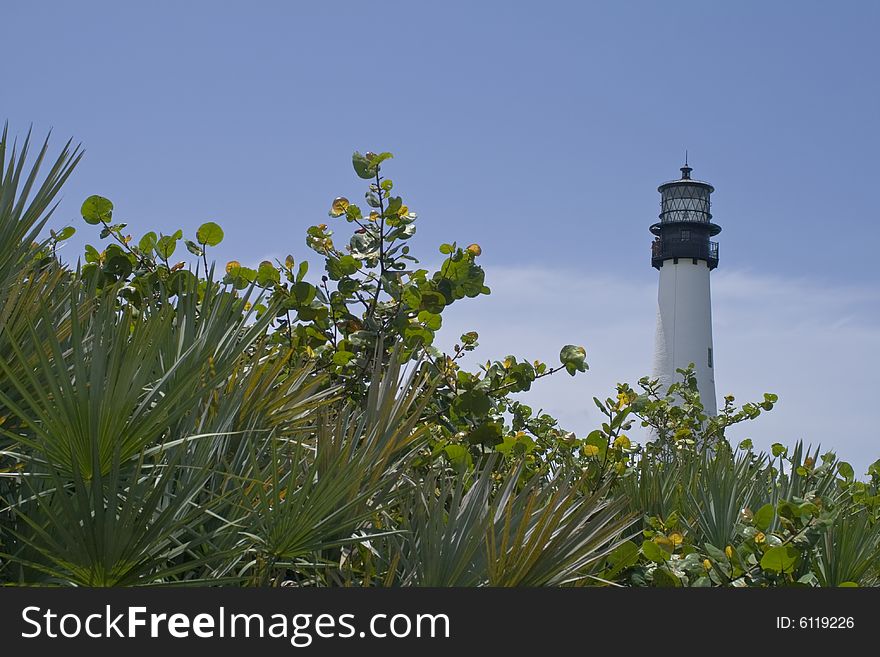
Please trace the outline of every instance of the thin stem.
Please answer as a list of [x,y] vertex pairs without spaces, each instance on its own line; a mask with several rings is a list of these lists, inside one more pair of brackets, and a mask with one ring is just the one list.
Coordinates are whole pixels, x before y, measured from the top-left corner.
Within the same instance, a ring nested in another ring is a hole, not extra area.
[[376,186],[380,210],[379,223],[379,264],[380,268],[374,296],[370,308],[369,315],[375,313],[382,287],[382,280],[385,275],[385,237],[384,228],[385,224],[383,191],[381,187],[381,180],[379,172],[379,167],[376,168]]
[[325,294],[328,300],[328,305],[330,308],[330,313],[331,319],[333,326],[333,332],[332,343],[335,351],[337,349],[338,335],[338,329],[335,316],[332,305],[330,302],[330,293],[327,284],[326,280],[322,279],[322,287],[324,288]]

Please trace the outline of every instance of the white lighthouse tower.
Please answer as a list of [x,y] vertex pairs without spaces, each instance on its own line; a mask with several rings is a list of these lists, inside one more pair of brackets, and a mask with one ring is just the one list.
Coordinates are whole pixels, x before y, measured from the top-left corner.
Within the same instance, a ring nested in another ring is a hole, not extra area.
[[659,270],[658,308],[654,368],[654,376],[660,379],[664,387],[681,378],[675,371],[694,363],[698,386],[705,412],[709,415],[717,415],[714,373],[710,283],[710,273],[718,264],[718,243],[709,239],[721,232],[721,227],[712,222],[709,199],[714,187],[708,183],[691,179],[692,168],[686,164],[681,169],[681,178],[660,185],[661,203],[660,221],[649,227],[655,237],[652,247],[652,266]]

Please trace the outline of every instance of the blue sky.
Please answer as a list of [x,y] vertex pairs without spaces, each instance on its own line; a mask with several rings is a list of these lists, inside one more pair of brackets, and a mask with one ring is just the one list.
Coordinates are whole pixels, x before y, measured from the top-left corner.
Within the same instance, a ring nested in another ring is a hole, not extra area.
[[109,197],[134,232],[182,227],[190,233],[205,220],[216,220],[228,234],[217,258],[256,261],[272,255],[305,257],[304,229],[323,220],[332,197],[363,193],[348,164],[351,150],[391,150],[397,156],[386,169],[421,220],[414,248],[430,260],[441,241],[479,242],[495,301],[452,308],[449,329],[476,328],[484,334],[482,357],[528,352],[551,360],[562,342],[585,343],[595,365],[589,378],[551,383],[534,392],[580,433],[594,421],[588,398],[618,381],[649,373],[657,272],[649,266],[649,226],[658,212],[657,184],[676,176],[686,148],[696,177],[715,184],[714,214],[721,226],[721,264],[714,276],[718,394],[775,391],[783,398],[778,411],[753,425],[758,444],[801,438],[834,446],[857,465],[880,457],[875,407],[880,344],[877,252],[880,236],[875,190],[880,148],[880,87],[877,83],[879,4],[874,2],[578,3],[253,2],[43,3],[5,1],[5,66],[0,108],[15,133],[28,127],[83,142],[87,155],[66,191],[58,221],[74,222],[81,231],[67,252],[73,256],[89,229],[77,220],[79,203],[94,192]]

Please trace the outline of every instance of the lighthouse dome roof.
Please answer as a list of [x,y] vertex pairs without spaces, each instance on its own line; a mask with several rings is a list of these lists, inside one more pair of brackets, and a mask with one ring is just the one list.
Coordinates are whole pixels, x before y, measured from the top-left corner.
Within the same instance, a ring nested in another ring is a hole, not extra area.
[[715,191],[714,186],[707,182],[688,178],[680,178],[680,179],[668,181],[662,184],[658,187],[658,191],[661,192],[665,189],[671,186],[676,186],[687,185],[708,188],[709,192],[711,193]]

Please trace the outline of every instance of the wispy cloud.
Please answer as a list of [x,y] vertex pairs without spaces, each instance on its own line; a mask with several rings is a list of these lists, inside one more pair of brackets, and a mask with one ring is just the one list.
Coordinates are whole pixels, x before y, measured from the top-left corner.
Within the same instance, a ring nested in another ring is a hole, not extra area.
[[[713,303],[717,393],[736,395],[738,402],[761,398],[764,392],[778,393],[781,401],[773,411],[730,432],[731,439],[752,438],[757,446],[766,447],[777,441],[790,444],[799,439],[833,449],[861,472],[880,455],[880,433],[877,414],[878,372],[880,364],[880,292],[858,284],[832,286],[803,278],[765,277],[746,271],[718,271],[713,274]],[[563,373],[538,382],[528,394],[529,403],[559,417],[563,425],[583,435],[601,421],[591,398],[611,396],[618,381],[633,382],[650,372],[656,309],[656,285],[545,268],[508,268],[493,266],[490,270],[491,297],[455,304],[445,315],[440,347],[449,347],[461,331],[478,330],[481,345],[472,362],[511,354],[556,362],[559,348],[566,343],[585,344],[591,371],[572,379]]]

